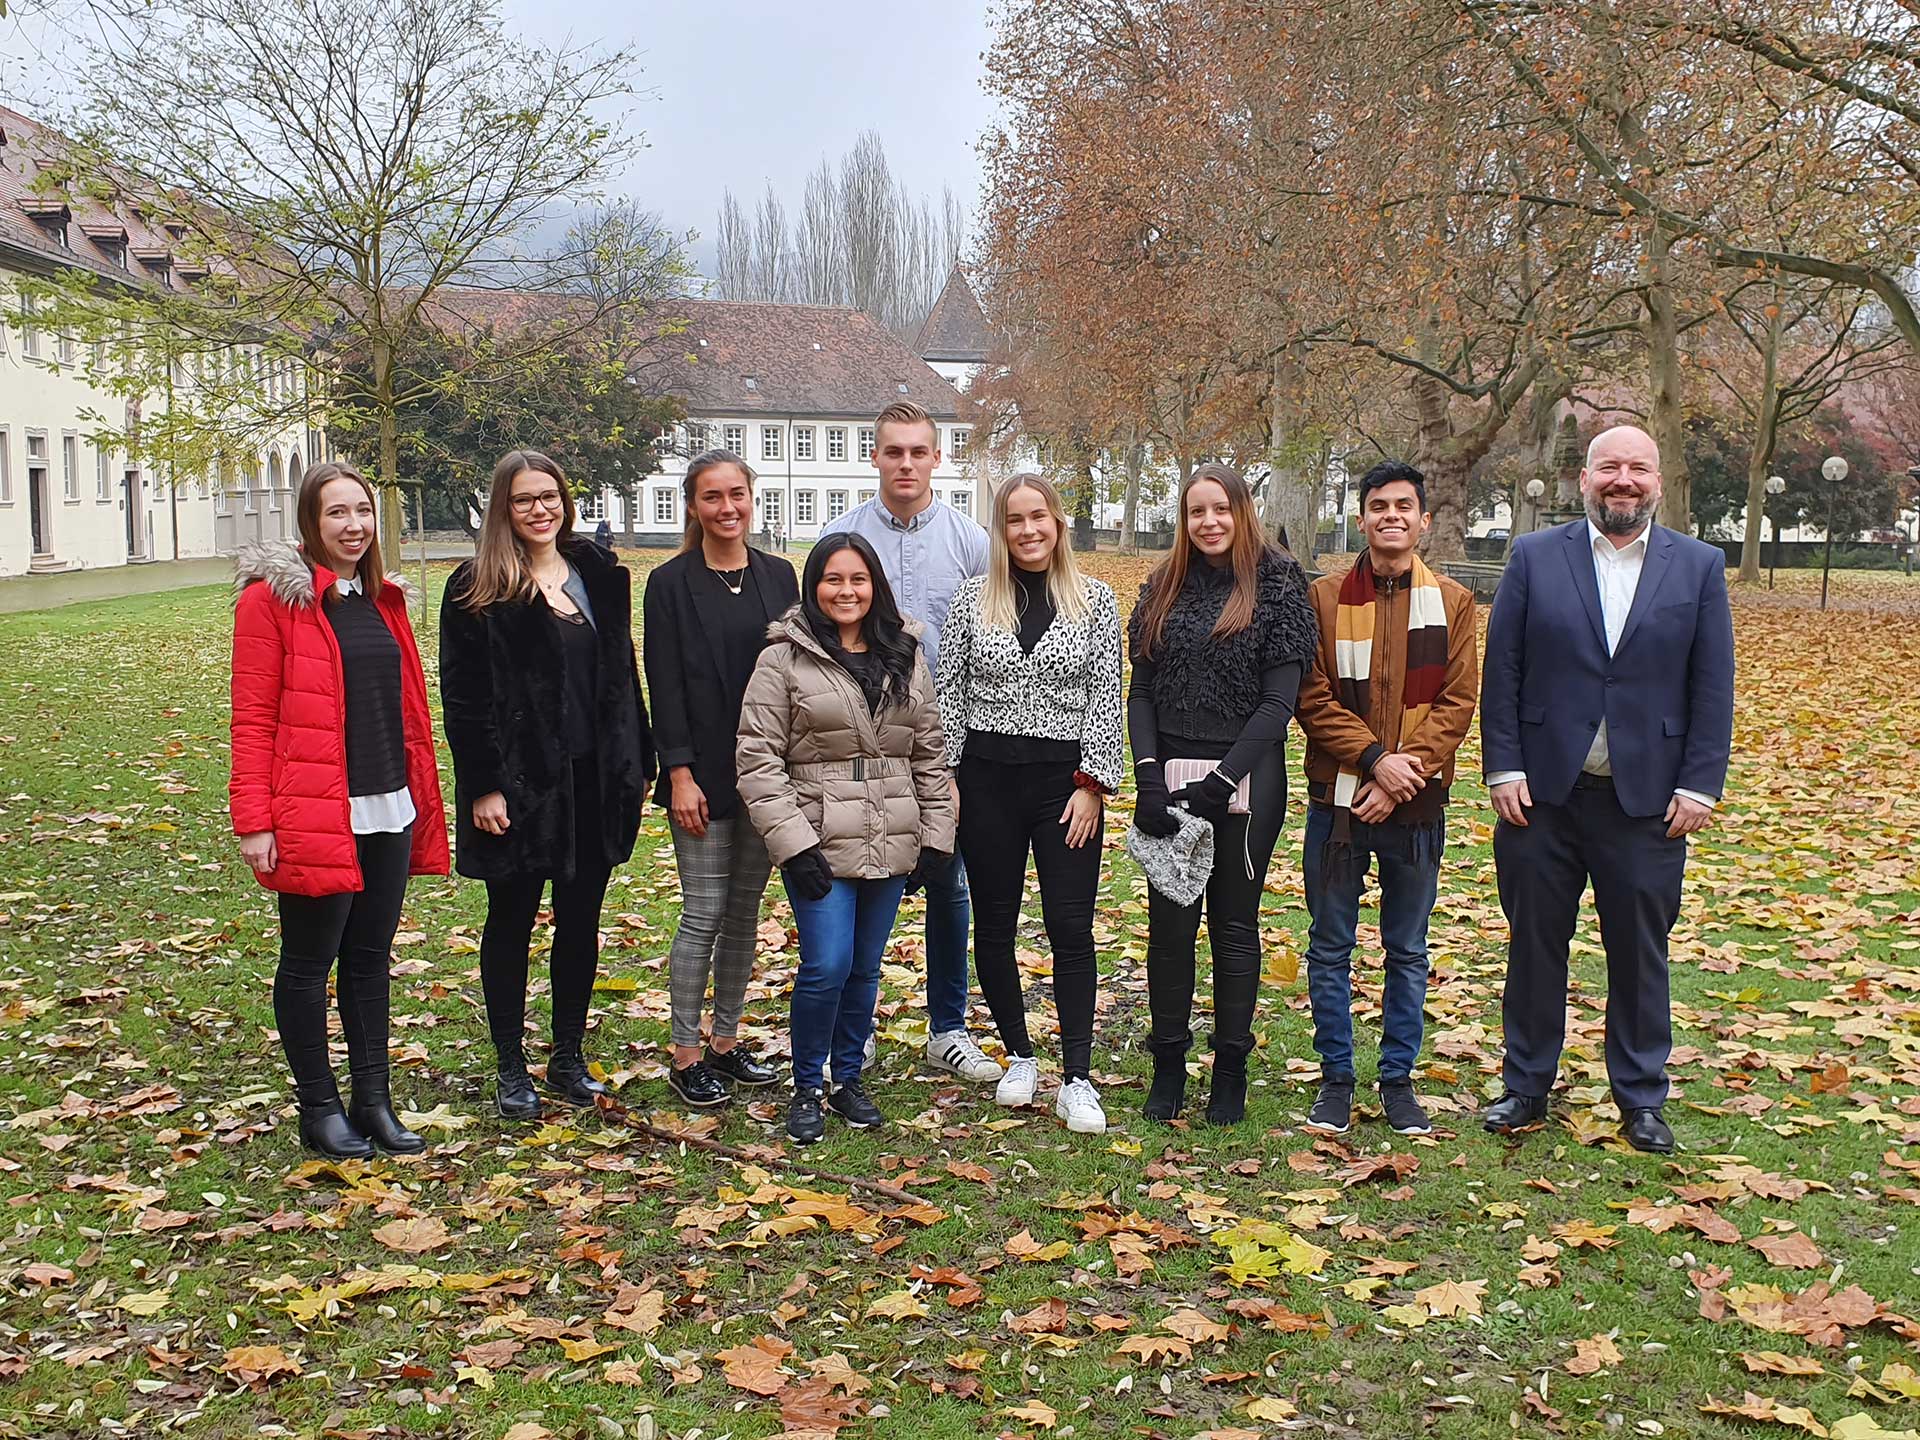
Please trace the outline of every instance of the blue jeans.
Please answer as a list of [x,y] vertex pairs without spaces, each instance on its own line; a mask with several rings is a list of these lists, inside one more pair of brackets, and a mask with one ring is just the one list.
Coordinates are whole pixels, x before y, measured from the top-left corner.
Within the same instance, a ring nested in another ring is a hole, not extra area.
[[1356,940],[1360,894],[1370,859],[1378,864],[1380,889],[1380,927],[1385,959],[1378,1079],[1383,1084],[1409,1081],[1423,1041],[1423,1011],[1428,975],[1427,925],[1437,894],[1440,846],[1425,854],[1407,842],[1412,838],[1405,827],[1352,822],[1353,864],[1328,868],[1324,851],[1333,827],[1334,813],[1328,806],[1309,805],[1302,869],[1311,924],[1307,955],[1308,985],[1314,1023],[1314,1043],[1326,1081],[1354,1081],[1351,956]]
[[970,899],[965,866],[957,853],[949,864],[925,876],[926,920],[927,1005],[930,1035],[965,1029],[970,985],[968,963],[970,916]]
[[905,876],[876,880],[835,880],[827,897],[816,901],[789,896],[799,936],[800,960],[790,1000],[790,1039],[795,1087],[802,1089],[822,1088],[824,1063],[831,1056],[836,1085],[857,1080],[864,1063],[864,1048],[872,1027],[882,964],[904,889]]

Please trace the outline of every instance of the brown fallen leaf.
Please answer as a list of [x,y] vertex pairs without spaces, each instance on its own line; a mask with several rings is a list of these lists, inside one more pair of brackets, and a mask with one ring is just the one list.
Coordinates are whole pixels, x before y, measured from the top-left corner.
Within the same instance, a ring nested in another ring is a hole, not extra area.
[[1064,1333],[1069,1308],[1065,1301],[1058,1298],[1051,1298],[1008,1322],[1010,1329],[1017,1333],[1029,1334],[1048,1333]]
[[1778,1351],[1762,1351],[1758,1352],[1741,1352],[1739,1357],[1750,1373],[1768,1373],[1795,1376],[1808,1376],[1825,1374],[1825,1366],[1813,1357],[1790,1356]]
[[1164,1365],[1172,1361],[1183,1363],[1191,1358],[1192,1348],[1189,1342],[1179,1337],[1164,1335],[1139,1335],[1128,1338],[1117,1347],[1117,1353],[1130,1354],[1146,1363]]
[[1448,1280],[1414,1292],[1415,1302],[1426,1307],[1429,1313],[1435,1316],[1468,1315],[1477,1316],[1483,1314],[1482,1303],[1488,1283],[1483,1280],[1473,1280],[1463,1284]]
[[1036,1425],[1046,1429],[1052,1429],[1057,1422],[1058,1414],[1054,1408],[1042,1402],[1035,1400],[1018,1406],[1006,1407],[1001,1413],[1030,1424]]
[[302,1365],[276,1345],[236,1347],[227,1351],[220,1366],[221,1373],[231,1375],[246,1385],[267,1384],[280,1375],[296,1376],[302,1373]]
[[1568,1374],[1585,1375],[1598,1373],[1602,1368],[1620,1363],[1623,1357],[1610,1337],[1604,1334],[1597,1334],[1590,1338],[1575,1341],[1576,1354],[1564,1367]]
[[436,1216],[422,1216],[409,1219],[396,1219],[377,1228],[372,1232],[374,1240],[388,1248],[404,1254],[422,1254],[450,1244],[451,1236],[445,1223]]
[[1213,1320],[1196,1309],[1184,1308],[1169,1315],[1160,1322],[1162,1329],[1194,1343],[1226,1340],[1230,1333],[1230,1326]]
[[1816,1269],[1824,1266],[1825,1260],[1817,1245],[1802,1233],[1795,1232],[1757,1236],[1747,1242],[1748,1246],[1762,1253],[1771,1264],[1783,1268]]
[[816,1377],[824,1381],[831,1387],[840,1387],[847,1396],[855,1396],[871,1388],[871,1381],[864,1375],[853,1369],[845,1355],[835,1351],[809,1361],[808,1365]]
[[717,1353],[716,1358],[723,1362],[723,1377],[729,1386],[762,1396],[772,1396],[785,1387],[788,1376],[775,1356],[754,1342],[735,1346]]
[[1782,1406],[1774,1399],[1748,1391],[1740,1404],[1728,1404],[1716,1401],[1710,1396],[1698,1407],[1703,1413],[1770,1422],[1802,1429],[1815,1436],[1826,1437],[1830,1433],[1806,1408]]
[[70,1283],[75,1279],[74,1272],[49,1262],[33,1262],[25,1267],[22,1273],[24,1279],[33,1284],[46,1288]]

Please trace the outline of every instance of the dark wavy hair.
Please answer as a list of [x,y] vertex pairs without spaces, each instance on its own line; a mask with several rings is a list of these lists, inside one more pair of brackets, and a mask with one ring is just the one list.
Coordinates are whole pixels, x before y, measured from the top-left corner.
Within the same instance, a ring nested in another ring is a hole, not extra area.
[[846,664],[838,624],[821,609],[816,594],[830,558],[850,548],[864,560],[872,579],[872,602],[860,628],[869,652],[879,659],[882,675],[880,708],[908,703],[918,651],[917,642],[907,634],[891,588],[875,551],[865,538],[849,532],[836,532],[820,538],[811,549],[801,577],[801,609],[810,630],[836,663]]

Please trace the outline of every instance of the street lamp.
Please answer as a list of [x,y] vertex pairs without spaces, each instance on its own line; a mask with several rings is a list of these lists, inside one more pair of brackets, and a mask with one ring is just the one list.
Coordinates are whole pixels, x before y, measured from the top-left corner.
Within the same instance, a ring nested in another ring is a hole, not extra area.
[[1821,607],[1823,611],[1827,608],[1833,534],[1832,530],[1834,510],[1839,486],[1846,480],[1850,469],[1848,461],[1842,456],[1830,456],[1822,463],[1821,472],[1828,484],[1829,503],[1826,524],[1826,538]]
[[1538,528],[1539,501],[1545,493],[1546,485],[1540,477],[1536,476],[1527,481],[1524,491],[1529,501],[1529,517],[1527,529],[1529,533]]
[[[1906,563],[1906,572],[1910,579],[1913,572],[1914,549],[1920,536],[1915,533],[1920,530],[1920,516],[1907,511],[1912,518],[1903,518],[1903,523],[1908,532]],[[1920,464],[1907,469],[1907,476],[1916,483],[1916,488],[1920,490]],[[1916,494],[1916,510],[1920,510],[1920,494]]]
[[[1778,548],[1779,542],[1777,517],[1771,517],[1766,514],[1765,502],[1763,500],[1763,518],[1768,519],[1771,527],[1772,545],[1772,553],[1769,571],[1769,590],[1773,589],[1778,556]],[[1776,474],[1768,477],[1765,483],[1765,494],[1770,497],[1777,496],[1784,492],[1786,485],[1785,477]]]

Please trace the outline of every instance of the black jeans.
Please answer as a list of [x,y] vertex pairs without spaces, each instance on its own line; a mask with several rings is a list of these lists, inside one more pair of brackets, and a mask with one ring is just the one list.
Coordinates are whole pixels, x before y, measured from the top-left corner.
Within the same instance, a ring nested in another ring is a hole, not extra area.
[[[596,762],[591,757],[574,762],[573,789],[575,805],[574,874],[571,878],[552,877],[553,937],[549,959],[552,994],[552,1037],[555,1048],[583,1039],[597,966],[599,922],[610,870],[606,860]],[[536,875],[487,882],[488,910],[480,945],[480,965],[490,1033],[498,1054],[521,1054],[531,937],[549,877]]]
[[[1276,744],[1257,762],[1250,776],[1250,816],[1232,815],[1215,827],[1215,862],[1203,900],[1183,907],[1152,889],[1149,893],[1149,932],[1147,954],[1152,1045],[1156,1052],[1184,1052],[1192,1039],[1189,1027],[1195,986],[1195,946],[1204,901],[1212,955],[1214,1014],[1213,1048],[1217,1056],[1245,1056],[1253,1046],[1252,1023],[1260,975],[1259,910],[1267,869],[1286,816],[1287,780],[1285,746]],[[1169,755],[1180,757],[1179,749],[1163,744]]]
[[338,959],[337,998],[354,1083],[386,1076],[389,1060],[389,964],[392,940],[399,923],[409,872],[411,826],[401,832],[356,836],[356,848],[365,886],[361,891],[314,897],[282,893],[277,899],[283,939],[273,992],[275,1018],[301,1105],[315,1106],[339,1100],[328,1051],[327,1018],[327,977]]
[[973,896],[975,969],[1002,1039],[1010,1055],[1031,1056],[1021,978],[1014,952],[1030,847],[1039,879],[1043,917],[1053,958],[1053,982],[1061,1029],[1063,1075],[1089,1078],[1096,977],[1092,924],[1102,858],[1100,833],[1076,849],[1067,847],[1060,817],[1075,789],[1072,765],[1050,763],[1008,764],[966,757],[957,771],[960,798],[959,844]]

